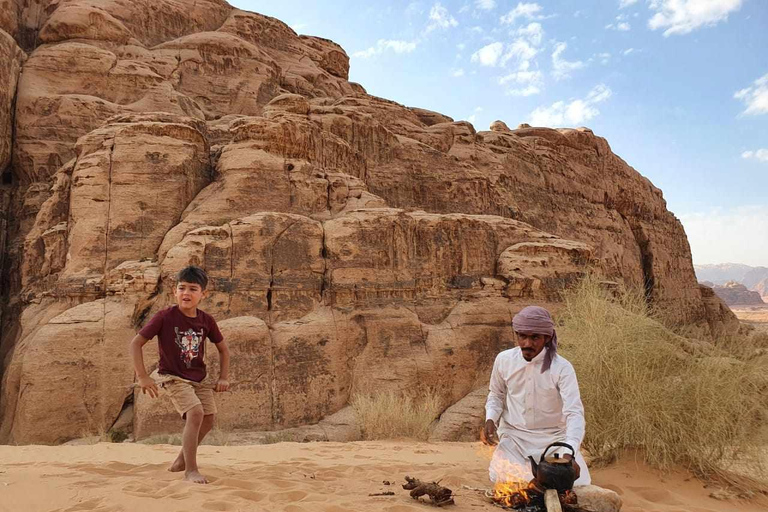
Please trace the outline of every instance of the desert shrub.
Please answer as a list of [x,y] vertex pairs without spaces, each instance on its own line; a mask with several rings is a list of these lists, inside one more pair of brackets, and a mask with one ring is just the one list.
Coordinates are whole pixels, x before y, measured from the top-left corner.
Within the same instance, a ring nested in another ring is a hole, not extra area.
[[214,427],[206,436],[200,444],[200,445],[221,446],[226,446],[230,444],[230,434],[224,431],[217,427]]
[[282,431],[273,432],[267,433],[263,439],[262,444],[275,444],[283,442],[296,442],[296,436],[291,432]]
[[181,446],[182,444],[182,435],[179,433],[175,433],[173,434],[160,434],[149,437],[136,442],[141,444],[154,445],[165,444]]
[[[683,349],[690,341],[672,332],[656,320],[639,293],[628,291],[606,293],[593,278],[588,278],[564,295],[565,307],[559,316],[561,352],[575,366],[585,407],[587,430],[584,446],[595,457],[610,460],[626,449],[640,449],[648,463],[661,468],[679,464],[701,474],[718,473],[735,459],[757,454],[761,444],[765,442],[763,423],[768,409],[766,378],[761,375],[761,365],[754,359],[742,361],[714,343],[701,355],[692,355]],[[760,464],[756,458],[749,463]]]
[[378,393],[361,393],[354,396],[351,402],[359,423],[364,440],[379,440],[384,439],[407,438],[419,440],[426,440],[429,435],[431,424],[441,412],[441,401],[435,393],[427,392],[416,398],[403,394],[392,392],[382,392]]
[[107,440],[112,443],[121,443],[129,438],[129,434],[127,432],[120,430],[109,430],[106,435]]

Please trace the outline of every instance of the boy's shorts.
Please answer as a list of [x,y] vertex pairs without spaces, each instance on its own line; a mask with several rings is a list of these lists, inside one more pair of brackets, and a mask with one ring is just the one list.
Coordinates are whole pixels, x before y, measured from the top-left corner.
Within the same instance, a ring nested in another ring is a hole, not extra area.
[[159,374],[156,370],[150,375],[159,387],[167,392],[177,412],[184,418],[187,412],[198,405],[202,406],[204,415],[216,414],[217,410],[214,397],[214,391],[209,387],[204,387],[202,383],[191,381],[172,375]]

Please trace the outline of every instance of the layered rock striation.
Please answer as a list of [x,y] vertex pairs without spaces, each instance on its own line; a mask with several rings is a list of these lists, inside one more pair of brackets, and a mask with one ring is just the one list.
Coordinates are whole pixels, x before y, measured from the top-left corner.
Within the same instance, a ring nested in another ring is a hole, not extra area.
[[[502,121],[482,133],[466,122],[368,95],[360,85],[348,81],[349,60],[342,47],[319,37],[300,36],[279,20],[233,8],[221,0],[180,1],[4,0],[0,24],[0,61],[11,72],[0,77],[0,143],[4,300],[0,349],[0,442],[53,443],[109,429],[123,409],[133,411],[134,434],[141,437],[178,428],[168,405],[135,393],[126,344],[150,315],[172,302],[173,273],[190,263],[204,267],[212,278],[205,309],[215,315],[233,348],[232,392],[222,397],[221,427],[232,429],[274,430],[315,423],[344,409],[354,391],[433,388],[447,408],[473,391],[498,352],[512,344],[511,316],[531,301],[557,308],[560,291],[590,270],[640,289],[676,323],[716,324],[721,304],[702,294],[694,275],[688,243],[680,222],[667,210],[661,191],[610,151],[608,143],[587,129],[508,128]],[[147,344],[147,361],[155,360],[156,349]]]

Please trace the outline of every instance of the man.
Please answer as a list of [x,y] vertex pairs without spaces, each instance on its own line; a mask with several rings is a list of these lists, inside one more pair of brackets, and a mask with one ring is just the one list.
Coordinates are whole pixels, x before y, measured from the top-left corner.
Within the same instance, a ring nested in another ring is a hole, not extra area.
[[[575,372],[571,364],[557,353],[557,338],[552,319],[547,309],[530,305],[513,317],[513,326],[517,339],[517,347],[500,353],[497,357],[492,371],[486,408],[486,423],[482,435],[483,443],[497,446],[489,470],[491,480],[495,482],[505,477],[507,463],[515,463],[518,477],[532,479],[529,456],[533,456],[537,464],[545,448],[555,441],[562,441],[572,446],[577,454],[574,463],[578,477],[574,485],[588,485],[591,481],[588,469],[579,450],[585,431],[584,413]],[[565,458],[571,457],[570,451],[561,452]]]

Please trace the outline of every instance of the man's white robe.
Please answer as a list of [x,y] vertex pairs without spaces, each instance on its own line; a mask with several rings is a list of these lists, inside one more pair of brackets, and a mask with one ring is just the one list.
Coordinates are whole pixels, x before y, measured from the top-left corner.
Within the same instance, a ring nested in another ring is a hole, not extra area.
[[[558,355],[553,358],[549,369],[542,373],[541,367],[547,352],[547,347],[529,363],[524,359],[519,347],[499,353],[496,359],[491,376],[486,407],[486,419],[492,419],[496,425],[500,441],[494,453],[489,470],[491,481],[497,481],[506,470],[506,461],[519,466],[519,477],[528,481],[533,477],[528,456],[532,456],[538,464],[542,453],[549,444],[556,441],[566,442],[576,450],[576,459],[581,469],[581,475],[574,485],[588,485],[592,482],[589,471],[580,450],[585,431],[584,411],[574,369],[566,359]],[[570,453],[566,448],[552,448],[551,452]]]

